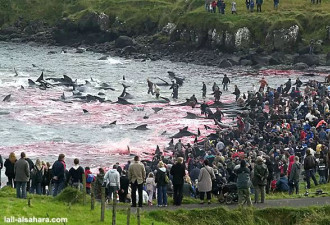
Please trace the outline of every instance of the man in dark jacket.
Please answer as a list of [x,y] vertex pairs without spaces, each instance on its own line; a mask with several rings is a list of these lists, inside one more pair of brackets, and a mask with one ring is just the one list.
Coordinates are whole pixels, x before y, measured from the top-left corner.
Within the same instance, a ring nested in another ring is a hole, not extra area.
[[304,168],[306,177],[307,185],[308,190],[310,187],[310,178],[312,178],[316,187],[318,184],[316,179],[315,176],[316,161],[314,156],[311,153],[310,149],[307,149],[306,153],[307,155],[305,159],[304,160]]
[[223,90],[228,91],[228,85],[230,82],[230,81],[226,74],[225,74],[222,82],[223,86]]
[[269,174],[268,172],[267,182],[266,189],[266,193],[269,194],[270,189],[270,185],[274,177],[274,164],[271,160],[269,156],[267,156],[266,159],[266,163],[265,163],[267,167]]
[[289,194],[293,194],[293,191],[295,187],[296,189],[296,194],[299,194],[299,178],[301,171],[301,165],[299,161],[299,157],[297,156],[295,156],[295,161],[293,165],[292,166],[291,171],[289,177]]
[[18,160],[15,164],[14,168],[15,174],[16,188],[17,198],[26,198],[26,185],[30,178],[30,170],[28,162],[25,159],[26,156],[24,152],[23,153],[22,151],[20,160]]
[[245,160],[241,160],[240,164],[240,168],[236,170],[237,178],[238,199],[238,203],[241,205],[245,203],[246,202],[248,206],[252,206],[252,204],[250,194],[250,188],[251,184],[250,175],[250,171],[246,166],[246,162]]
[[264,203],[265,197],[265,187],[267,183],[268,171],[267,167],[263,162],[263,160],[261,156],[258,156],[256,162],[256,166],[255,164],[254,171],[253,184],[255,188],[255,203],[258,203],[259,197],[260,192],[261,194],[261,203]]
[[65,159],[65,155],[64,154],[60,154],[57,161],[53,164],[52,170],[53,174],[54,190],[53,195],[54,197],[62,191],[65,185],[66,178],[65,177],[66,165],[64,159]]
[[1,154],[0,157],[0,189],[1,187],[1,171],[3,167],[3,160]]
[[79,160],[80,159],[76,158],[74,160],[74,165],[69,171],[69,178],[68,178],[71,185],[71,186],[76,188],[80,190],[84,189],[83,188],[83,182],[82,177],[85,173],[83,167],[82,168],[79,164]]
[[172,166],[170,173],[173,177],[172,184],[173,182],[173,190],[174,192],[173,197],[174,201],[174,205],[179,206],[181,205],[183,194],[183,188],[185,172],[185,166],[183,162],[183,158],[182,157],[178,157],[177,162],[176,164]]
[[126,172],[124,169],[122,172],[122,176],[120,178],[120,184],[119,197],[119,201],[125,203],[127,198],[128,191],[129,185],[129,180],[127,176],[126,177]]

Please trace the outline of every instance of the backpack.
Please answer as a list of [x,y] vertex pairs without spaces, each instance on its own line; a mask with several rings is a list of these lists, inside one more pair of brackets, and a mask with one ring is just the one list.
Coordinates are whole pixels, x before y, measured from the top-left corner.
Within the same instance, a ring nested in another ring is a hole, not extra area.
[[94,179],[94,175],[92,174],[88,174],[86,181],[86,183],[92,183]]
[[43,177],[42,173],[42,169],[39,170],[37,167],[34,167],[35,172],[34,177],[35,184],[36,183],[42,183]]

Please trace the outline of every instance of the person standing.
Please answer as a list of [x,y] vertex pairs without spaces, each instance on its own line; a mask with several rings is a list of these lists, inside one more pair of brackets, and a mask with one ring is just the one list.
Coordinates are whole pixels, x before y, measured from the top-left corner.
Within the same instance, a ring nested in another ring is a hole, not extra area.
[[27,182],[29,181],[30,177],[30,171],[29,164],[25,159],[26,156],[24,152],[21,153],[21,158],[15,163],[14,168],[15,173],[16,189],[17,198],[26,198],[26,192]]
[[130,165],[128,171],[128,177],[131,184],[132,192],[131,190],[132,203],[132,207],[136,207],[136,190],[138,190],[138,194],[139,198],[138,203],[138,207],[142,207],[143,199],[143,192],[142,194],[143,188],[143,184],[146,179],[146,173],[144,165],[140,162],[139,156],[135,156],[134,158],[134,162],[131,164]]
[[251,184],[250,175],[250,171],[246,166],[246,162],[245,160],[241,160],[240,164],[240,168],[238,168],[236,172],[237,176],[237,180],[238,198],[238,203],[239,205],[243,205],[246,202],[248,206],[252,206],[252,204],[250,194],[250,188]]
[[122,172],[122,176],[120,178],[120,184],[119,197],[119,201],[125,203],[126,203],[127,196],[128,192],[129,184],[129,180],[127,176],[125,175],[127,174],[126,170],[123,170]]
[[14,179],[15,179],[15,175],[14,166],[17,160],[14,152],[11,152],[8,159],[5,160],[4,167],[6,168],[5,173],[8,179],[7,186],[13,187],[17,187],[16,186]]
[[1,171],[3,167],[3,160],[1,154],[0,155],[0,189],[1,187]]
[[173,177],[172,184],[173,182],[173,190],[174,192],[173,197],[174,201],[174,205],[179,206],[180,206],[182,202],[183,192],[183,188],[185,172],[185,166],[183,162],[183,158],[178,156],[176,164],[173,165],[170,171],[170,173]]
[[147,91],[148,95],[150,92],[153,96],[154,95],[153,88],[154,85],[153,84],[149,79],[148,77],[147,81],[148,87],[148,93]]
[[278,9],[279,1],[280,0],[274,0],[274,9],[277,10]]
[[237,10],[236,3],[234,0],[231,4],[232,7],[231,8],[232,14],[237,14]]
[[154,176],[153,172],[149,172],[148,177],[146,180],[146,189],[148,196],[148,205],[150,206],[154,205],[152,204],[153,196],[155,189],[156,185]]
[[263,5],[263,0],[256,0],[257,10],[257,12],[261,12],[262,10],[261,9],[262,3]]
[[293,194],[294,188],[296,189],[296,194],[299,194],[299,178],[301,171],[301,165],[299,161],[299,157],[297,156],[296,155],[294,159],[295,161],[292,165],[290,174],[289,175],[289,193],[290,195]]
[[316,179],[315,176],[316,161],[314,156],[312,155],[311,150],[312,149],[307,149],[306,153],[307,155],[304,160],[304,167],[307,184],[307,188],[310,189],[310,178],[312,178],[316,187],[318,184]]
[[82,177],[85,173],[84,172],[83,166],[82,168],[79,164],[79,160],[80,159],[76,158],[74,160],[74,165],[69,171],[69,179],[72,186],[73,187],[78,189],[79,190],[83,190],[83,184]]
[[158,85],[156,84],[154,84],[154,90],[157,100],[159,98],[160,94],[160,89]]
[[202,91],[202,97],[205,98],[206,97],[206,93],[207,89],[205,82],[203,82]]
[[223,85],[223,90],[228,91],[228,84],[230,84],[230,80],[225,73],[222,83]]
[[167,207],[167,187],[169,180],[166,168],[165,167],[163,162],[161,160],[158,165],[157,174],[156,172],[156,177],[155,181],[157,186],[157,197],[158,207]]
[[113,169],[108,170],[104,177],[104,183],[106,183],[106,187],[108,188],[108,198],[109,204],[112,199],[115,200],[116,200],[116,193],[120,188],[120,175],[118,171],[117,170],[117,166],[115,165],[114,164]]
[[65,161],[65,155],[63,154],[59,154],[58,159],[58,160],[54,162],[52,169],[53,180],[54,184],[54,189],[53,196],[55,197],[64,189],[65,185],[65,181],[66,181],[65,177],[66,165],[64,159]]
[[261,203],[264,203],[265,197],[265,187],[267,183],[268,171],[267,167],[263,162],[263,160],[261,156],[258,156],[256,160],[256,164],[254,168],[254,175],[253,179],[254,179],[253,183],[255,188],[255,203],[258,203],[259,199],[259,194],[261,194]]
[[206,160],[204,160],[204,166],[200,171],[200,173],[198,179],[198,190],[200,194],[200,200],[201,200],[200,204],[204,204],[204,198],[206,192],[208,203],[209,204],[211,204],[211,198],[212,184],[212,180],[216,179],[215,178],[215,175],[213,169],[209,166],[209,162],[206,158]]
[[236,103],[239,98],[240,96],[240,91],[238,87],[237,86],[236,84],[235,87],[235,91],[233,93],[236,97],[235,96]]
[[262,92],[267,85],[268,87],[268,84],[264,77],[261,77],[263,78],[259,81],[260,85],[259,91],[261,88]]
[[37,159],[35,164],[31,171],[31,176],[32,184],[30,189],[30,193],[35,193],[39,195],[43,194],[42,193],[42,183],[44,175],[44,168],[40,160],[41,159]]

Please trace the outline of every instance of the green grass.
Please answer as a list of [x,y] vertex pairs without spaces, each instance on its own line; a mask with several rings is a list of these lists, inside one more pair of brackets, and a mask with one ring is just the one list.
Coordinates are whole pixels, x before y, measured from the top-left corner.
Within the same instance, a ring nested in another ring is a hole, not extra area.
[[[291,208],[271,208],[258,210],[254,208],[245,208],[229,209],[224,207],[220,207],[201,210],[197,209],[189,210],[180,209],[175,211],[170,211],[160,210],[148,212],[141,213],[141,225],[153,224],[158,225],[180,225],[184,224],[195,225],[203,224],[208,225],[220,224],[233,225],[239,224],[246,225],[274,225],[289,224],[296,225],[318,224],[322,225],[329,224],[330,218],[330,206],[324,206],[322,207],[312,207],[295,209]],[[105,215],[105,222],[100,222],[100,205],[96,202],[95,210],[91,212],[89,203],[91,199],[87,199],[87,205],[82,205],[82,195],[75,190],[70,188],[65,190],[59,197],[54,198],[46,196],[29,195],[31,202],[31,206],[28,206],[26,199],[19,199],[15,198],[15,190],[8,188],[2,188],[0,192],[1,216],[30,217],[46,217],[53,218],[55,217],[68,218],[68,225],[81,224],[111,224],[111,210],[107,209]],[[117,215],[117,224],[122,225],[126,224],[126,214],[124,210],[118,210]],[[131,214],[131,224],[137,224],[136,213]]]
[[[264,44],[264,38],[268,32],[276,29],[288,27],[294,24],[299,25],[302,31],[302,42],[306,44],[312,39],[324,39],[326,34],[325,26],[329,25],[330,17],[330,0],[323,0],[321,5],[311,4],[309,0],[291,0],[281,1],[277,12],[273,7],[273,1],[264,1],[262,7],[263,13],[250,13],[246,9],[244,0],[237,0],[237,9],[238,15],[233,15],[230,13],[231,5],[231,0],[225,0],[227,5],[226,10],[226,15],[213,14],[205,12],[203,0],[56,0],[0,0],[0,26],[13,23],[20,17],[27,21],[41,19],[50,24],[55,24],[61,17],[68,17],[74,20],[78,20],[81,16],[90,11],[105,12],[110,18],[113,23],[116,18],[123,23],[121,27],[133,35],[145,34],[147,31],[145,26],[146,22],[154,23],[159,29],[169,22],[173,22],[177,24],[179,28],[186,28],[206,32],[211,29],[234,31],[240,27],[247,26],[252,32],[252,37],[256,43]],[[160,37],[160,41],[168,41],[168,39]]]

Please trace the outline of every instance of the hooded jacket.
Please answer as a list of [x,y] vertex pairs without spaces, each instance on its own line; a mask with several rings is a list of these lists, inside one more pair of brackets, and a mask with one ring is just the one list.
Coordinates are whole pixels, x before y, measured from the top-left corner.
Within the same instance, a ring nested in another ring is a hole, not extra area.
[[82,183],[82,176],[84,173],[84,169],[82,167],[78,165],[74,165],[71,169],[70,167],[69,174],[70,178],[73,184],[74,183]]
[[293,155],[289,157],[289,162],[288,171],[288,175],[289,177],[292,169],[292,164],[293,166],[295,159],[294,161],[295,155],[294,157]]
[[254,168],[253,184],[256,185],[261,185],[265,186],[267,184],[268,170],[265,164],[261,161],[257,161],[257,163]]
[[120,188],[120,176],[119,172],[115,169],[110,169],[106,174],[104,178],[104,181],[108,187],[109,184],[109,186],[118,187],[119,190]]
[[158,169],[157,170],[155,181],[157,185],[157,187],[165,186],[167,185],[165,181],[165,177],[167,174],[166,168],[164,167],[162,167]]

